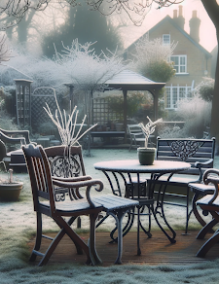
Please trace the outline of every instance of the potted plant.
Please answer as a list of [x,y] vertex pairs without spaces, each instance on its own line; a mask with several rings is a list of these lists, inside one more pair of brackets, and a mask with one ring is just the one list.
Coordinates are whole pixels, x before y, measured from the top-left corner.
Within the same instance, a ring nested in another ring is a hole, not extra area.
[[138,155],[139,160],[140,164],[145,165],[152,165],[154,161],[156,152],[156,148],[148,148],[148,141],[150,136],[155,130],[157,124],[163,120],[161,119],[156,120],[158,121],[152,122],[151,120],[147,115],[147,119],[150,121],[145,125],[143,123],[139,123],[139,125],[141,128],[145,137],[145,145],[144,147],[140,147],[137,149]]
[[8,180],[0,178],[0,200],[3,201],[17,201],[19,197],[21,189],[23,188],[23,182],[15,181],[13,181],[13,170],[11,169],[10,168],[8,172],[9,174]]
[[[65,161],[66,162],[62,165],[65,169],[66,175],[65,177],[69,177],[68,174],[71,167],[71,160],[70,156],[72,146],[81,146],[79,142],[80,139],[92,129],[96,127],[97,123],[91,126],[83,132],[83,128],[86,118],[86,114],[84,117],[81,123],[77,125],[77,119],[79,111],[77,110],[77,106],[75,106],[71,112],[67,115],[66,111],[65,110],[61,111],[56,95],[55,93],[54,95],[57,108],[54,115],[52,113],[48,103],[44,109],[54,124],[56,126],[60,136],[61,142],[65,147],[64,155]],[[71,110],[71,106],[70,104],[70,108]]]

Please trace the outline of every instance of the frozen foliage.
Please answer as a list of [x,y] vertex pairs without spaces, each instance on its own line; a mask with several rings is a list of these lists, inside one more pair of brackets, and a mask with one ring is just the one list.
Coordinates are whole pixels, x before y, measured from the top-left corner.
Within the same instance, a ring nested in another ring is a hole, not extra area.
[[214,88],[215,80],[209,77],[205,77],[203,81],[195,88],[194,93],[198,95],[204,100],[210,102],[211,102],[213,98],[213,94]]
[[100,55],[96,55],[93,47],[94,43],[87,43],[84,45],[79,44],[77,39],[73,41],[71,47],[67,47],[63,45],[63,52],[61,53],[56,52],[56,61],[58,74],[62,77],[61,80],[68,84],[72,84],[76,85],[80,89],[92,90],[98,89],[108,80],[112,77],[120,72],[124,69],[121,58],[117,56],[116,52],[112,53],[108,50],[110,55],[106,55],[103,51]]
[[211,102],[204,101],[197,93],[192,99],[187,99],[180,101],[178,106],[177,117],[173,118],[175,120],[180,120],[184,121],[184,126],[182,129],[175,125],[172,129],[166,128],[159,132],[159,135],[163,138],[184,138],[182,137],[189,138],[202,138],[206,129],[210,125],[211,113],[211,109],[212,105]]
[[114,75],[124,69],[124,65],[122,65],[122,59],[115,54],[108,56],[103,53],[97,57],[93,48],[93,44],[89,43],[83,45],[79,45],[78,40],[74,40],[71,47],[63,47],[63,51],[61,54],[56,52],[56,58],[53,60],[46,58],[42,58],[18,52],[11,60],[9,64],[0,67],[1,77],[9,81],[8,84],[13,85],[13,80],[15,78],[32,80],[34,88],[42,86],[49,86],[55,88],[59,94],[63,89],[65,84],[74,84],[75,89],[90,90],[92,91],[98,88]]
[[63,145],[70,147],[75,145],[80,145],[79,140],[89,131],[93,128],[96,127],[96,124],[92,126],[88,129],[85,132],[81,133],[84,123],[86,119],[86,114],[84,117],[77,133],[74,132],[76,132],[76,128],[78,113],[77,106],[74,107],[72,112],[68,115],[67,115],[65,110],[63,110],[63,114],[61,111],[57,100],[56,94],[55,96],[55,100],[57,108],[55,112],[55,115],[53,115],[47,103],[44,108],[50,118],[57,128]]
[[168,61],[173,52],[177,44],[173,42],[169,45],[163,45],[162,43],[162,39],[160,38],[155,39],[150,41],[149,39],[149,35],[147,34],[139,40],[137,42],[135,46],[135,54],[133,54],[136,60],[136,67],[141,73],[145,75],[145,74],[150,73],[150,69],[152,68],[154,64],[164,62],[166,63],[173,69],[172,63]]
[[197,138],[201,138],[206,127],[210,125],[211,112],[211,108],[212,104],[209,102],[204,101],[204,100],[197,96],[195,96],[190,100],[184,100],[180,102],[178,109],[178,113],[182,118],[185,122],[184,129],[184,133],[189,136],[196,136]]
[[151,134],[154,133],[156,126],[156,125],[162,121],[162,119],[159,119],[154,122],[152,122],[152,121],[147,115],[147,119],[150,121],[145,125],[143,123],[139,123],[139,125],[141,128],[145,137],[145,148],[149,147],[148,146],[148,140]]

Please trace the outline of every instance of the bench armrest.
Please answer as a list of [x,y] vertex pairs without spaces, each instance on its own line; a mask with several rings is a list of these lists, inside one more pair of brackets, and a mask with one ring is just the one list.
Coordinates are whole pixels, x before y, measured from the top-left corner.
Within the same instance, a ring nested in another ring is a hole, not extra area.
[[197,162],[193,165],[197,168],[204,168],[208,167],[212,164],[213,166],[213,159],[209,159],[208,161],[204,162]]
[[86,194],[85,192],[86,198],[91,207],[95,207],[95,205],[91,199],[90,193],[91,189],[94,186],[98,186],[94,189],[99,192],[103,190],[103,184],[101,180],[93,179],[89,180],[81,181],[76,182],[60,181],[53,179],[53,184],[60,187],[70,188],[74,188],[79,189],[85,187],[86,187]]
[[[29,131],[27,130],[4,130],[0,129],[0,139],[4,142],[13,143],[30,144],[29,133]],[[11,137],[8,135],[20,135],[24,137]]]

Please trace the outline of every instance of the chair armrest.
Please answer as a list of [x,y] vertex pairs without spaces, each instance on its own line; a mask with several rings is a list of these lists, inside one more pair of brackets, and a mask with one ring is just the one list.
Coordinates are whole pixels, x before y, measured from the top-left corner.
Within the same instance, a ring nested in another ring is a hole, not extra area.
[[209,184],[213,184],[215,186],[215,190],[214,193],[208,203],[211,204],[214,202],[214,201],[218,196],[219,177],[219,170],[215,169],[209,169],[205,171],[203,175],[203,180],[204,184],[208,185]]
[[[29,133],[29,131],[27,130],[9,130],[4,130],[0,129],[0,138],[1,138],[3,142],[14,143],[20,143],[18,142],[22,141],[22,144],[30,144]],[[21,135],[24,137],[11,137],[8,135]]]
[[103,190],[103,184],[101,180],[93,179],[84,181],[74,182],[67,182],[55,180],[53,178],[53,184],[60,187],[71,188],[76,188],[87,187],[86,190],[86,196],[87,200],[91,207],[95,207],[95,205],[91,199],[90,192],[91,188],[96,185],[98,188],[95,187],[95,190],[99,192]]
[[212,163],[213,165],[213,159],[209,159],[208,161],[204,162],[197,162],[193,165],[197,168],[200,168],[205,167],[203,168],[210,166]]
[[208,161],[204,162],[196,162],[193,167],[194,167],[198,169],[199,169],[199,177],[198,181],[201,182],[203,178],[203,173],[202,168],[211,167],[209,166],[213,165],[213,159],[209,159]]
[[93,178],[90,176],[85,176],[73,177],[67,178],[52,176],[52,180],[55,181],[71,182],[75,182],[82,181],[90,180]]
[[130,135],[134,137],[137,136],[143,136],[145,135],[141,132],[137,133],[130,133]]

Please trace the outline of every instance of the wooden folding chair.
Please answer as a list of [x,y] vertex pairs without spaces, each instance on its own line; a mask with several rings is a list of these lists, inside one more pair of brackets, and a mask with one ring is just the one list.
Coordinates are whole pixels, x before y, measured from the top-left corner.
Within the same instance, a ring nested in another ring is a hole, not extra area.
[[[81,146],[71,146],[69,149],[63,145],[59,146],[51,147],[44,149],[50,163],[53,179],[60,178],[74,177],[75,181],[76,179],[83,180],[88,178],[91,179],[91,177],[86,175]],[[122,264],[123,234],[122,221],[125,214],[130,210],[139,204],[138,201],[134,201],[129,199],[120,197],[113,195],[102,195],[96,196],[92,198],[94,202],[99,203],[103,206],[103,211],[106,212],[106,216],[95,226],[97,227],[104,222],[104,221],[108,216],[112,216],[116,222],[116,227],[109,236],[118,243],[118,254],[116,259],[115,264]],[[65,202],[67,195],[71,201],[78,200],[84,197],[80,193],[75,186],[71,188],[60,188],[62,187],[55,188],[55,194],[56,200],[61,202]],[[81,225],[81,221],[79,216],[76,221],[79,228]],[[116,230],[118,230],[118,238],[114,239],[113,235]]]
[[[39,266],[46,264],[57,246],[66,233],[71,238],[75,245],[78,253],[81,254],[83,250],[87,256],[87,264],[91,263],[94,265],[101,263],[95,249],[95,223],[97,216],[102,209],[102,205],[91,200],[90,193],[92,186],[97,186],[96,190],[100,192],[103,188],[103,183],[99,180],[91,180],[91,177],[87,176],[83,178],[52,178],[50,166],[45,152],[41,146],[27,145],[29,146],[22,146],[29,174],[32,190],[34,209],[36,211],[37,221],[37,232],[35,245],[30,258],[30,261],[34,261],[38,255],[42,257]],[[42,214],[52,218],[60,228],[60,231],[52,241],[45,254],[40,252],[42,237],[52,238],[42,235]],[[64,188],[76,188],[79,193],[81,187],[86,187],[85,198],[67,202],[55,202],[55,190],[54,186]],[[86,244],[80,237],[71,227],[76,218],[82,215],[89,215],[90,221],[90,235],[89,244]],[[65,221],[65,217],[69,217],[69,221]]]

